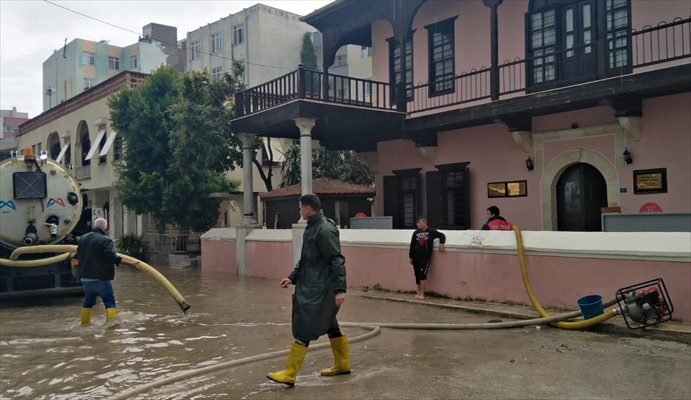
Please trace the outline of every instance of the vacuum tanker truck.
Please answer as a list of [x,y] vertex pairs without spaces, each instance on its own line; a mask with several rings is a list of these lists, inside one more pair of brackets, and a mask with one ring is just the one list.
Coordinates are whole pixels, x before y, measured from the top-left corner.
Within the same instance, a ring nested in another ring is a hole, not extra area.
[[55,294],[82,293],[81,283],[72,275],[71,264],[72,253],[31,253],[27,247],[41,245],[64,244],[75,244],[78,237],[90,230],[90,210],[85,208],[85,196],[79,191],[79,185],[63,166],[47,158],[44,152],[37,158],[30,147],[0,162],[0,298]]

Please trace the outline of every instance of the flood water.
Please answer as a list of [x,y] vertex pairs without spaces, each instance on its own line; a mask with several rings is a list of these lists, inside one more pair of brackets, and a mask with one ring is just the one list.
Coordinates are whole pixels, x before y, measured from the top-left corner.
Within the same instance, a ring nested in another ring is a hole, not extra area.
[[[380,335],[350,344],[353,374],[328,378],[319,376],[319,370],[331,366],[331,351],[313,347],[329,341],[323,338],[311,345],[294,389],[266,380],[265,374],[283,368],[285,357],[262,358],[257,356],[288,349],[291,343],[290,312],[291,289],[280,289],[277,281],[201,272],[198,268],[173,269],[164,267],[159,269],[193,307],[185,316],[164,289],[142,272],[119,267],[114,283],[119,315],[107,324],[102,303],[94,307],[91,327],[80,327],[79,316],[82,298],[78,296],[5,301],[0,306],[0,399],[410,399],[496,399],[529,398],[610,399],[691,398],[691,346],[681,343],[621,337],[543,327],[451,331],[382,329]],[[483,323],[496,317],[410,303],[395,302],[349,295],[338,317],[343,322],[416,322]],[[342,330],[352,339],[368,333],[367,329],[348,326]]]

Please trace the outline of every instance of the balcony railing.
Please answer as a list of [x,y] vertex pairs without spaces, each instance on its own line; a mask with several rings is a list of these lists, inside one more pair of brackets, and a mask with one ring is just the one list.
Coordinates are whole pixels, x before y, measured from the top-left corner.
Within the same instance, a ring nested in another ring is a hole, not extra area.
[[[444,81],[421,83],[406,90],[401,83],[394,92],[391,84],[307,70],[299,66],[297,70],[258,86],[236,93],[236,118],[248,115],[299,99],[309,99],[369,108],[404,111],[411,114],[478,101],[486,101],[522,92],[535,91],[589,81],[599,77],[591,57],[597,57],[598,42],[594,42],[530,58],[507,61],[496,67],[496,75],[492,76],[492,67],[483,67],[462,73]],[[638,69],[658,64],[678,62],[683,59],[691,58],[691,18],[683,19],[677,18],[670,23],[662,22],[654,27],[647,26],[626,36],[611,38],[604,45],[608,57],[596,61],[606,64],[605,69],[613,76],[634,72]],[[545,67],[546,58],[554,58],[553,70],[536,75],[535,65]],[[615,48],[615,42],[631,44],[620,48],[618,53],[609,50]],[[566,70],[561,59],[575,60]],[[492,88],[493,79],[497,83],[498,91],[493,98]],[[406,99],[396,99],[395,92],[410,96]],[[588,57],[572,58],[572,54],[586,54]]]
[[91,165],[85,165],[87,166],[82,166],[74,168],[74,175],[77,181],[89,179],[91,178]]
[[386,83],[325,73],[306,69],[299,65],[297,70],[255,87],[236,93],[236,118],[252,114],[298,99],[307,99],[379,109],[388,109],[392,107],[390,99],[390,85]]

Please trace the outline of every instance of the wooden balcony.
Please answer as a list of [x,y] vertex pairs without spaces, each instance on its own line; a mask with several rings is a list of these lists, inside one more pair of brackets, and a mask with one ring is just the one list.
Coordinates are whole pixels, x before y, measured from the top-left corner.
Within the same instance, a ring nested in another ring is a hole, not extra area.
[[[285,137],[297,137],[292,119],[299,117],[329,118],[341,121],[346,125],[330,124],[331,142],[351,148],[354,132],[360,129],[371,132],[363,134],[367,140],[385,140],[393,138],[380,130],[357,123],[367,121],[378,121],[381,116],[399,115],[378,127],[396,129],[399,137],[414,137],[426,132],[495,122],[499,120],[522,119],[537,115],[614,103],[626,95],[628,103],[640,102],[642,98],[683,92],[690,89],[689,75],[691,52],[691,18],[677,20],[632,32],[625,38],[629,44],[618,65],[613,67],[611,59],[599,59],[594,62],[607,65],[592,65],[588,60],[571,65],[569,74],[556,70],[554,79],[538,81],[533,68],[548,56],[560,59],[576,52],[595,49],[603,44],[592,43],[553,52],[539,57],[507,61],[500,65],[479,68],[459,74],[446,81],[427,82],[405,87],[393,87],[390,83],[354,78],[305,69],[301,66],[296,70],[261,85],[236,93],[236,114],[233,123],[242,131]],[[281,111],[263,115],[259,118],[249,118],[279,107],[284,107]],[[462,107],[469,112],[460,117],[458,110]],[[345,131],[347,137],[337,138],[339,130]],[[610,38],[604,48],[610,48]],[[305,108],[304,101],[312,104]],[[320,136],[328,135],[324,129]],[[405,124],[399,121],[401,114]],[[290,111],[284,108],[290,104]]]

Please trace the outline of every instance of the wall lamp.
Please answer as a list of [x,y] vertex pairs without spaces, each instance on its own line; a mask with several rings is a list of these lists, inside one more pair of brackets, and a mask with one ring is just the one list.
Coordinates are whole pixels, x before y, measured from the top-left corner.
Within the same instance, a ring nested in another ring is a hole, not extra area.
[[631,158],[631,153],[625,148],[624,152],[621,154],[623,154],[623,158],[625,162],[627,165],[632,163],[633,161],[632,156]]
[[533,161],[529,156],[526,160],[525,162],[527,170],[530,171],[534,170],[534,165]]

